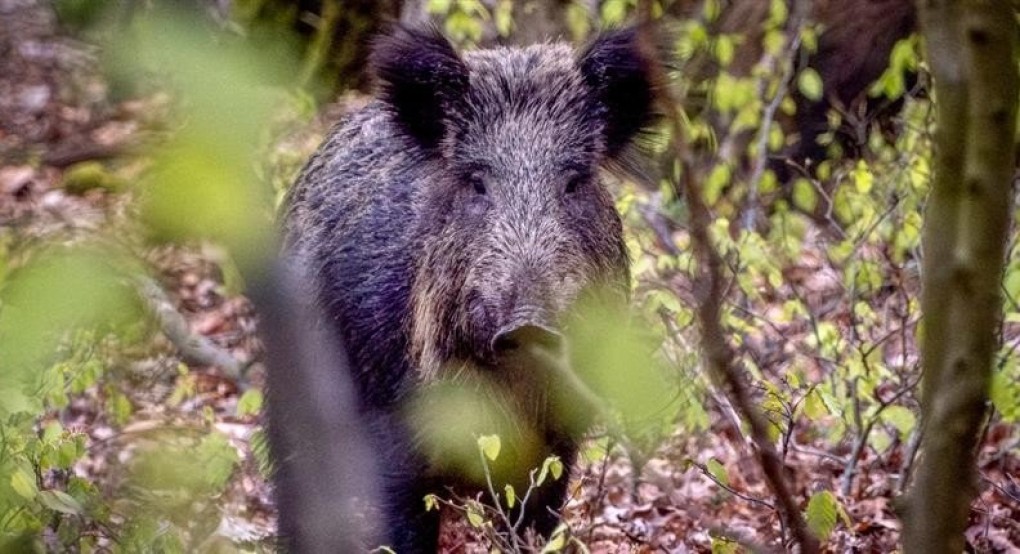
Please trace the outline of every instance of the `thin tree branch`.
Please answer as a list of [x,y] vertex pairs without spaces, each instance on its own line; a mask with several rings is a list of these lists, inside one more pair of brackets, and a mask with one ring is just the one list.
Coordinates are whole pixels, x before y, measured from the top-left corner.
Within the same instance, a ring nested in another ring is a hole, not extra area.
[[159,321],[162,332],[178,350],[184,360],[193,364],[218,367],[230,378],[239,382],[248,364],[244,364],[227,351],[206,337],[192,332],[185,318],[175,307],[161,287],[151,279],[139,276],[136,280],[136,285],[142,298]]
[[766,53],[762,64],[765,70],[757,81],[758,96],[764,96],[768,83],[768,75],[775,73],[775,67],[778,62],[782,67],[778,80],[778,85],[773,97],[765,107],[756,142],[757,153],[748,186],[748,196],[745,203],[743,222],[743,229],[754,229],[758,221],[759,200],[758,196],[760,185],[765,173],[769,155],[768,141],[776,114],[787,93],[789,81],[793,73],[792,59],[800,47],[804,21],[804,17],[790,18],[788,33],[792,36],[779,57]]
[[[724,262],[711,243],[708,230],[711,222],[711,216],[693,176],[682,118],[668,85],[668,79],[663,68],[652,63],[653,81],[659,97],[660,105],[672,133],[672,145],[676,158],[682,169],[678,180],[672,180],[676,195],[685,199],[690,211],[690,230],[693,248],[699,263],[699,278],[702,298],[697,309],[704,354],[710,374],[729,395],[735,406],[748,421],[752,437],[757,447],[757,457],[770,487],[775,495],[783,517],[802,553],[813,554],[819,550],[818,541],[808,530],[785,474],[783,463],[769,437],[769,424],[755,406],[743,372],[738,366],[720,320],[725,283],[722,273]],[[639,19],[642,23],[641,44],[650,60],[657,57],[656,41],[652,17],[652,1],[642,0],[639,4]]]

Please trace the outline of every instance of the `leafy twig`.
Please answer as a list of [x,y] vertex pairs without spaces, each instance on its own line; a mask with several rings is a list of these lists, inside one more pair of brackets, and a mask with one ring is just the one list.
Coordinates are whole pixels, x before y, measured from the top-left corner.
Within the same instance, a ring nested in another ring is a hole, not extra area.
[[[698,259],[703,295],[697,310],[705,357],[713,378],[727,391],[735,405],[749,422],[752,437],[757,447],[758,459],[771,489],[776,496],[784,520],[793,532],[795,542],[799,545],[802,553],[812,554],[818,551],[818,540],[810,534],[785,475],[782,462],[769,437],[768,423],[754,405],[743,373],[738,367],[722,326],[720,317],[725,283],[722,274],[723,260],[711,243],[708,229],[711,217],[693,177],[686,144],[686,132],[675,100],[667,85],[668,80],[663,67],[653,63],[650,68],[662,109],[672,132],[672,145],[677,161],[683,166],[679,178],[672,181],[677,196],[685,198],[690,209],[692,246]],[[652,2],[644,0],[639,3],[640,20],[643,24],[640,38],[648,59],[653,60],[657,57],[652,20]]]
[[772,511],[778,510],[775,505],[763,499],[754,497],[738,491],[734,489],[719,479],[703,464],[693,462],[693,465],[699,469],[703,475],[707,477],[719,486],[731,494],[748,502],[762,506]]

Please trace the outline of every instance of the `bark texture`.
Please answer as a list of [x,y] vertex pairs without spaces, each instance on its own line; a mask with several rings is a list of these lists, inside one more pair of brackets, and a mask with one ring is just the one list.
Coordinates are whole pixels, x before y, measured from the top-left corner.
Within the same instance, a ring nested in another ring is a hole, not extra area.
[[976,493],[975,450],[979,428],[985,412],[1001,304],[999,288],[1009,221],[1017,97],[1016,26],[1010,0],[920,0],[921,21],[934,81],[937,123],[935,173],[927,209],[923,246],[925,256],[922,304],[925,332],[922,353],[925,374],[922,415],[925,428],[920,466],[904,507],[904,548],[907,553],[960,553],[965,547],[964,533],[972,499]]

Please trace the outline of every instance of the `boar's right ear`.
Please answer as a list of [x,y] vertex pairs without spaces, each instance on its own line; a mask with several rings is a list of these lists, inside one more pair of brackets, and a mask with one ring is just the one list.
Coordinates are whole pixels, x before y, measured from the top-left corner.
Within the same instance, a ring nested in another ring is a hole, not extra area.
[[653,64],[659,62],[648,57],[642,50],[638,28],[625,28],[602,32],[582,52],[578,61],[579,68],[588,86],[592,91],[596,116],[601,120],[607,153],[611,157],[618,157],[637,135],[655,119],[652,76]]
[[414,29],[396,25],[390,32],[380,37],[373,46],[368,62],[378,82],[382,99],[394,113],[396,121],[409,136],[426,149],[435,148],[443,138],[450,110],[466,93],[468,85],[468,68],[447,39],[435,28]]

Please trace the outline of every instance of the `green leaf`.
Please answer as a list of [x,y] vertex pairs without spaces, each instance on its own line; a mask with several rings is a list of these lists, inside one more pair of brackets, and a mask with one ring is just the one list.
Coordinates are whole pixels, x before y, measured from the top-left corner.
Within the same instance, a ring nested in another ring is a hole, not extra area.
[[547,478],[550,473],[555,481],[561,476],[563,469],[562,461],[556,456],[550,456],[544,460],[543,464],[538,477],[535,483],[535,486],[541,486]]
[[84,438],[76,435],[73,439],[62,442],[57,449],[57,466],[63,469],[69,469],[80,457],[84,455]]
[[498,34],[503,37],[508,37],[513,27],[513,18],[512,14],[513,8],[513,2],[510,0],[500,0],[495,9],[493,16],[496,29]]
[[720,0],[706,0],[702,8],[705,20],[710,21],[714,21],[720,14],[721,11]]
[[712,536],[711,539],[711,554],[737,554],[742,552],[740,544],[728,538]]
[[61,491],[57,490],[46,490],[39,492],[39,498],[46,507],[57,512],[73,515],[81,514],[84,510],[80,503],[76,499]]
[[424,498],[426,512],[439,509],[439,501],[437,496],[433,494],[427,494]]
[[111,386],[107,386],[107,409],[113,421],[118,425],[123,425],[128,421],[133,411],[132,403],[123,393]]
[[500,437],[497,435],[485,435],[479,437],[477,441],[478,446],[486,458],[494,462],[498,457],[501,447]]
[[785,136],[781,127],[779,126],[773,126],[769,132],[767,147],[770,152],[777,152],[782,149],[785,143]]
[[818,34],[816,29],[809,27],[804,27],[801,32],[801,40],[802,48],[809,53],[813,53],[817,52],[818,48],[817,44],[818,40]]
[[[122,273],[116,268],[117,254],[111,250],[94,246],[81,245],[73,248],[51,247],[39,253],[4,284],[0,322],[0,350],[3,354],[4,371],[0,372],[0,389],[5,389],[17,382],[22,386],[37,386],[29,383],[39,373],[31,369],[47,362],[54,350],[60,333],[70,328],[94,325],[113,325],[130,321],[139,313],[134,293],[124,286]],[[5,397],[3,403],[7,410],[9,400]]]
[[730,65],[734,59],[735,51],[735,44],[732,37],[725,35],[720,35],[717,39],[715,47],[715,55],[721,66],[725,67]]
[[813,101],[817,101],[821,99],[823,94],[823,85],[821,77],[815,69],[808,67],[800,71],[797,83],[799,91],[807,98]]
[[817,206],[818,200],[817,192],[811,182],[803,178],[799,178],[794,182],[793,193],[793,202],[798,208],[806,212],[813,212]]
[[591,24],[587,9],[575,2],[571,2],[567,7],[564,19],[574,41],[579,42],[585,39],[588,35],[591,29]]
[[57,421],[52,421],[47,423],[42,434],[42,441],[47,444],[55,444],[61,437],[63,433],[63,426]]
[[262,392],[256,389],[248,389],[241,397],[238,401],[236,411],[238,417],[243,417],[249,415],[256,415],[260,412],[263,402],[263,397]]
[[838,514],[841,509],[838,500],[834,494],[828,491],[822,491],[815,494],[810,498],[805,514],[808,527],[815,536],[822,540],[826,540],[834,529],[837,521]]
[[807,396],[804,402],[804,413],[810,420],[816,420],[828,415],[829,411],[824,402],[820,393],[816,390],[812,390]]
[[452,2],[451,0],[429,0],[427,4],[427,10],[429,14],[444,15],[449,12]]
[[1020,385],[1016,380],[1015,372],[1017,364],[1011,359],[1002,370],[992,375],[990,391],[990,397],[994,406],[1002,415],[1003,421],[1013,423],[1020,421]]
[[786,36],[784,32],[778,29],[770,29],[765,34],[762,42],[763,42],[764,51],[773,56],[779,56],[786,42]]
[[601,19],[605,25],[610,26],[622,23],[626,17],[627,9],[627,0],[607,0],[602,4],[601,11]]
[[564,549],[567,543],[567,525],[562,524],[557,527],[550,539],[542,549],[540,554],[550,554],[560,552]]
[[466,516],[469,522],[473,527],[478,528],[482,527],[485,523],[485,519],[478,509],[474,504],[468,504],[466,512]]
[[226,436],[220,433],[214,432],[204,437],[195,450],[194,455],[203,469],[205,482],[216,491],[225,485],[232,474],[239,459],[236,449],[232,446]]
[[512,485],[506,483],[504,490],[507,506],[512,509],[516,503],[516,494],[514,489]]
[[708,471],[714,478],[725,486],[729,486],[728,474],[724,466],[719,461],[714,458],[710,458],[705,466]]
[[717,164],[711,171],[703,187],[703,193],[705,202],[711,205],[715,204],[720,197],[725,187],[730,183],[732,170],[727,164]]
[[42,411],[42,404],[39,398],[30,396],[25,393],[20,382],[9,383],[4,383],[0,375],[0,416],[6,416],[13,414],[26,412],[35,413]]
[[29,472],[22,468],[19,468],[15,470],[10,479],[11,486],[15,492],[24,498],[30,500],[34,499],[38,492],[35,479]]
[[780,26],[787,20],[788,16],[789,8],[784,0],[772,0],[770,4],[768,23],[771,26]]
[[871,172],[867,164],[864,160],[859,160],[852,174],[856,189],[862,194],[867,194],[872,188],[874,181],[874,176]]
[[904,406],[890,406],[882,412],[882,419],[895,427],[901,436],[907,435],[915,428],[916,418],[913,412]]
[[550,472],[554,480],[558,480],[561,476],[563,471],[563,466],[562,461],[557,457],[553,457],[549,462]]
[[563,469],[562,461],[556,456],[550,456],[544,460],[538,477],[535,482],[536,487],[542,485],[551,473],[555,481],[561,476]]

